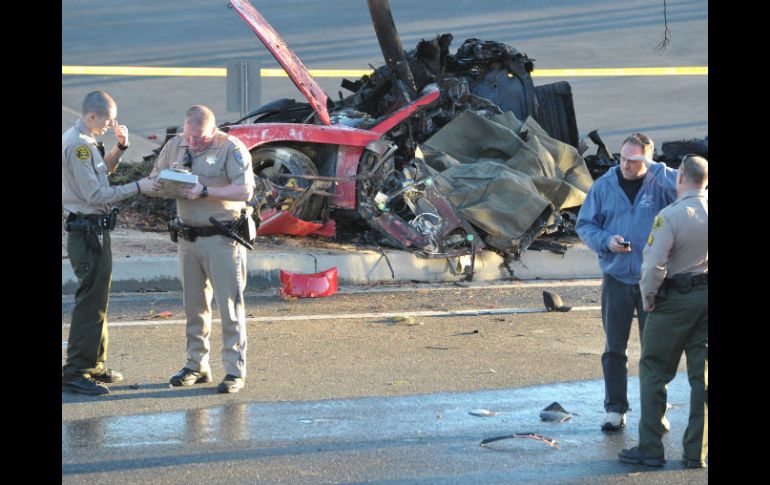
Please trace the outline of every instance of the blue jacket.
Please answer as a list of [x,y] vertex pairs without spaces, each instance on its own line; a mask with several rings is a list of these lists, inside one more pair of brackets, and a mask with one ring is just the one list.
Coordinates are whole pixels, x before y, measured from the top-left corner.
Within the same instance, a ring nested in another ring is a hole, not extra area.
[[[598,254],[600,267],[603,272],[627,284],[638,284],[640,279],[642,253],[652,227],[653,220],[660,210],[676,200],[676,179],[678,172],[662,163],[652,162],[643,183],[632,205],[618,182],[617,174],[619,167],[615,166],[609,170],[592,185],[580,210],[576,224],[576,231],[583,242]],[[631,243],[632,253],[612,253],[607,245],[614,234],[618,234]]]

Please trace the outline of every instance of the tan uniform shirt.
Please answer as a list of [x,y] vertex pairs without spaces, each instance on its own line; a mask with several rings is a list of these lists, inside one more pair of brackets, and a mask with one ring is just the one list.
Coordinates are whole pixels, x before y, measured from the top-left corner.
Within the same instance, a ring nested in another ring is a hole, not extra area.
[[649,306],[655,303],[655,295],[665,277],[672,278],[677,274],[690,273],[697,274],[708,273],[708,199],[706,190],[690,190],[660,212],[654,220],[652,229],[643,252],[643,260],[641,270],[640,290],[645,301]]
[[[240,140],[217,129],[213,141],[207,149],[199,153],[190,152],[192,159],[191,173],[198,175],[199,183],[208,187],[221,187],[229,185],[255,185],[250,153]],[[195,226],[210,226],[209,216],[224,222],[239,218],[241,209],[247,205],[244,201],[229,201],[210,198],[192,200],[184,199],[180,193],[177,203],[178,218],[185,224]],[[182,134],[167,141],[155,164],[151,176],[156,176],[162,169],[171,168],[184,169],[184,159],[188,146]]]
[[110,211],[109,204],[125,199],[139,191],[134,182],[120,186],[110,186],[108,178],[108,168],[96,145],[96,140],[89,132],[82,120],[78,119],[75,125],[62,134],[62,206],[68,213],[85,214],[104,214]]

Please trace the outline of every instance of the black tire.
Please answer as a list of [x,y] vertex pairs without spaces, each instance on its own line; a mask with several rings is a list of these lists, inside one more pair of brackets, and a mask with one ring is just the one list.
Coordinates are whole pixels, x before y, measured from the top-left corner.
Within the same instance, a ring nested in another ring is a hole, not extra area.
[[663,153],[663,157],[656,158],[656,160],[665,162],[670,168],[678,169],[685,155],[694,154],[708,159],[708,137],[701,139],[695,139],[666,142],[662,143],[661,148]]
[[562,81],[535,87],[538,104],[538,108],[534,118],[546,131],[552,137],[577,148],[579,141],[579,137],[571,88],[568,82]]
[[[318,176],[318,170],[311,160],[303,153],[295,149],[284,147],[271,147],[256,148],[251,153],[255,176],[266,178],[276,185],[286,185],[290,179],[282,177],[278,175],[305,175]],[[309,221],[317,219],[321,212],[324,201],[322,196],[312,195],[303,203],[299,205],[292,211],[292,215],[300,219]],[[317,183],[309,180],[297,178],[295,181],[298,186],[304,188],[315,188]]]

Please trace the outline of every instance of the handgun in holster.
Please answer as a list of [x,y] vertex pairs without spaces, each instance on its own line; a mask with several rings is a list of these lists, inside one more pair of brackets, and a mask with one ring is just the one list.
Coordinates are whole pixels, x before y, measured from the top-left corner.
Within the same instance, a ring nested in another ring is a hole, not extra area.
[[253,244],[256,238],[256,225],[253,216],[254,209],[250,206],[247,206],[241,210],[241,215],[236,224],[238,234],[246,241]]
[[100,255],[102,251],[102,247],[100,239],[101,232],[99,228],[94,224],[87,224],[84,228],[84,237],[87,248],[95,255]]
[[178,220],[175,213],[169,213],[169,218],[167,224],[167,228],[169,232],[170,236],[170,240],[175,243],[179,242],[178,241],[178,234],[177,227]]
[[673,276],[673,281],[676,286],[678,291],[682,294],[686,294],[692,291],[692,278],[691,274],[687,273],[681,273]]
[[104,227],[110,231],[114,230],[116,226],[117,220],[117,216],[120,211],[118,207],[113,207],[110,212],[105,219]]
[[[233,223],[229,226],[217,221],[214,217],[210,217],[209,220],[219,231],[224,236],[234,240],[248,249],[253,250],[252,240],[249,231],[249,225],[253,227],[253,219],[249,216],[247,211],[245,209],[241,211],[241,216]],[[256,236],[256,229],[254,228],[253,233],[255,239]],[[243,234],[246,234],[244,238]]]

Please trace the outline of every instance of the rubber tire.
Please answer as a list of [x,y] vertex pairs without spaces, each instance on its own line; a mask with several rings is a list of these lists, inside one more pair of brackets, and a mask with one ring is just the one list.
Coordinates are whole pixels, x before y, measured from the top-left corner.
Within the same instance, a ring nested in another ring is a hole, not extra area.
[[535,87],[536,95],[538,102],[538,109],[534,118],[552,137],[577,148],[579,141],[579,137],[571,88],[568,82],[561,81]]
[[[270,146],[255,149],[251,151],[252,160],[255,176],[265,178],[278,185],[284,185],[289,181],[285,178],[277,177],[278,174],[305,175],[319,175],[317,168],[310,158],[298,150],[285,147]],[[323,196],[313,195],[301,205],[294,209],[292,215],[302,220],[311,221],[318,219],[324,204]],[[295,179],[298,186],[304,188],[315,188],[315,182],[303,179]]]

